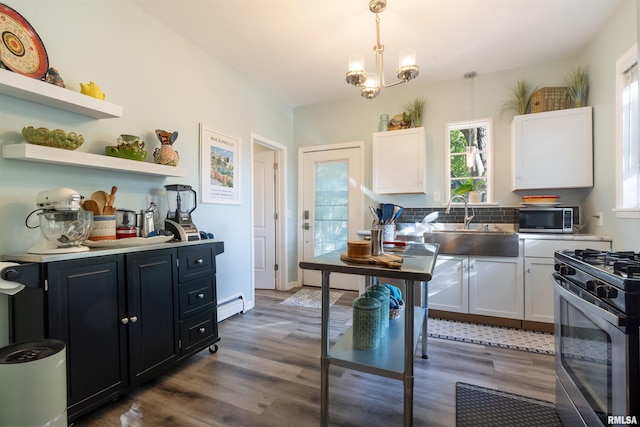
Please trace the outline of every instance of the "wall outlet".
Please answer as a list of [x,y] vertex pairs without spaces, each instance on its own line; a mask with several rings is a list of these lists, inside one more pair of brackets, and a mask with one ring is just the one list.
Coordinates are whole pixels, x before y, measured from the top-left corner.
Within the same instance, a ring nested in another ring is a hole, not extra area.
[[441,195],[440,191],[434,191],[433,196],[433,201],[436,202],[440,201],[441,199]]
[[596,219],[597,217],[597,225],[599,226],[603,226],[603,212],[597,212],[593,215]]

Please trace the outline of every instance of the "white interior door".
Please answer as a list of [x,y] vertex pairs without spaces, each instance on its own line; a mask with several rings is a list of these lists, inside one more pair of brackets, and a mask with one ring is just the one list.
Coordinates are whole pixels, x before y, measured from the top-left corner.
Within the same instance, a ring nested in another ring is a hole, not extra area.
[[275,289],[276,274],[275,270],[276,258],[275,229],[275,173],[274,169],[275,157],[275,151],[265,149],[261,151],[254,151],[254,161],[253,165],[254,177],[253,213],[254,217],[254,280],[256,289]]
[[[362,190],[362,145],[318,151],[307,151],[302,154],[302,180],[301,184],[302,200],[302,259],[309,260],[317,256],[337,250],[346,250],[348,240],[358,240],[357,231],[363,229],[364,217],[364,194]],[[331,288],[359,290],[363,287],[364,279],[360,276],[331,273]],[[302,285],[321,286],[321,277],[318,271],[302,270]]]

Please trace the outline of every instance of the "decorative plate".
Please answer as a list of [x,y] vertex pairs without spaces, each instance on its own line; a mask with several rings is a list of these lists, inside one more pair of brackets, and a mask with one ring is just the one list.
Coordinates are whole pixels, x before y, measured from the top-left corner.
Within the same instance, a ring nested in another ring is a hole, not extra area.
[[37,79],[43,79],[49,66],[47,53],[43,44],[40,38],[36,32],[26,19],[13,9],[4,4],[0,3],[0,33],[1,37],[0,48],[0,61],[5,67],[14,72]]

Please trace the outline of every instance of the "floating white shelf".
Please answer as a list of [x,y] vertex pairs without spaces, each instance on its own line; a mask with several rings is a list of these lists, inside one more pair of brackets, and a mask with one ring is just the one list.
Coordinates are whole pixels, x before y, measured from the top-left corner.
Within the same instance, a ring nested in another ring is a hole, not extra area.
[[55,164],[109,170],[123,171],[132,173],[172,177],[188,177],[188,169],[170,166],[160,165],[153,163],[124,159],[103,155],[73,151],[68,150],[35,145],[26,143],[19,143],[17,144],[9,144],[2,146],[2,157],[6,159],[12,159]]
[[21,99],[98,119],[123,117],[123,107],[67,89],[0,68],[0,94],[2,94]]

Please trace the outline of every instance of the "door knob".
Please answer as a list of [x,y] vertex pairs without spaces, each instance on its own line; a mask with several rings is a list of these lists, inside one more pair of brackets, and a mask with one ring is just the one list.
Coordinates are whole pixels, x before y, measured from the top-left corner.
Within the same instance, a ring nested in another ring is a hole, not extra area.
[[305,222],[302,226],[303,229],[305,230],[309,230],[310,228],[310,224],[307,222]]

